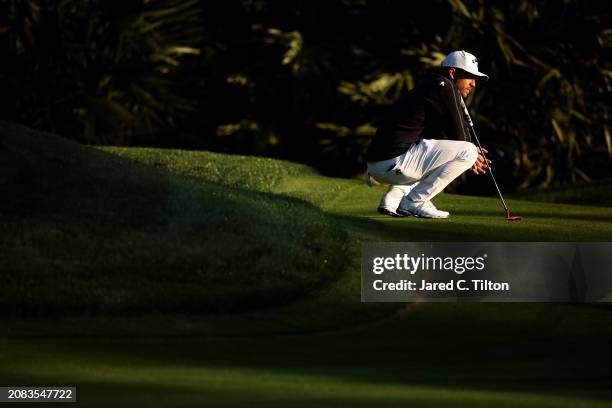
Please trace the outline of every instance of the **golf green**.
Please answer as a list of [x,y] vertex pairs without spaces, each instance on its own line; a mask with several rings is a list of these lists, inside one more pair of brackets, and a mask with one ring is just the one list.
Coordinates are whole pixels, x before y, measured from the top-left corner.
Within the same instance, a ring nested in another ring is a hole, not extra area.
[[[131,198],[129,187],[144,182],[158,184],[153,190],[141,185],[138,196],[147,198],[137,205],[176,209],[170,215],[186,225],[172,229],[175,246],[156,244],[153,249],[204,259],[219,254],[232,259],[246,253],[232,272],[251,264],[259,279],[237,278],[238,292],[231,292],[231,280],[204,274],[203,280],[192,279],[189,267],[173,276],[171,262],[158,274],[146,275],[149,265],[128,276],[138,259],[111,253],[118,248],[103,239],[126,222],[120,204],[134,211],[141,208],[131,201],[99,209],[109,219],[90,229],[91,218],[74,207],[65,215],[59,197],[54,214],[39,213],[40,226],[3,217],[3,245],[11,255],[1,258],[4,271],[17,271],[9,261],[37,253],[36,272],[21,268],[18,272],[39,280],[12,278],[3,290],[3,305],[29,292],[23,284],[29,282],[37,293],[53,290],[53,281],[44,281],[45,271],[73,283],[44,298],[37,308],[12,308],[1,320],[4,334],[0,340],[0,383],[7,386],[75,385],[80,406],[119,406],[328,407],[612,407],[611,372],[612,310],[606,305],[535,304],[361,304],[360,300],[360,247],[364,241],[610,241],[612,237],[612,208],[509,200],[512,211],[526,219],[508,224],[496,198],[441,195],[435,205],[452,213],[450,220],[388,218],[374,212],[383,187],[369,188],[359,181],[323,177],[305,166],[267,159],[171,150],[104,148],[104,153],[122,160],[107,162],[126,169],[133,160],[142,163],[130,175],[135,182],[118,189]],[[109,264],[121,271],[101,278],[105,264],[81,277],[69,256],[61,257],[63,245],[77,242],[80,236],[106,243],[96,259],[109,258]],[[138,256],[147,256],[145,241],[174,223],[152,210],[122,234],[120,244],[131,242]],[[196,213],[223,202],[224,195],[232,196],[232,212]],[[86,185],[69,183],[65,188],[97,197]],[[233,217],[242,213],[239,223],[254,225],[244,238]],[[206,219],[215,224],[213,240],[206,239]],[[171,206],[151,202],[163,184],[163,200]],[[60,229],[54,219],[72,219],[71,228]],[[21,240],[15,244],[8,238],[11,231],[20,231]],[[118,181],[98,174],[101,186]],[[188,224],[201,216],[205,221],[193,230]],[[175,208],[176,203],[187,203],[188,215]],[[97,298],[118,295],[114,302],[97,302]],[[143,294],[134,301],[121,300],[130,293]],[[184,288],[189,301],[175,299]],[[219,299],[223,307],[212,307],[210,299]],[[299,246],[317,238],[304,252]],[[117,292],[127,281],[130,291]],[[208,278],[218,285],[204,288]],[[56,245],[43,246],[51,236]],[[187,280],[184,286],[175,285],[174,280]],[[202,305],[197,305],[197,293],[202,293]],[[224,245],[235,239],[241,246]],[[257,291],[257,282],[265,286],[265,291]],[[96,285],[86,286],[86,279],[94,280]],[[60,158],[63,147],[53,151]],[[280,295],[289,287],[291,296]],[[149,283],[138,287],[139,278]],[[44,246],[46,254],[35,252]]]

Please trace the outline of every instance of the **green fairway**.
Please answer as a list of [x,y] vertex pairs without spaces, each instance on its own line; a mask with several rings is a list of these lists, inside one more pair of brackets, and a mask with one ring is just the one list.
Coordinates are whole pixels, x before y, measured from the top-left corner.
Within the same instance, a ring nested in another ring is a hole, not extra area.
[[[211,406],[381,406],[482,407],[495,406],[518,407],[610,407],[609,368],[599,360],[608,347],[604,340],[586,341],[591,336],[610,336],[610,332],[594,331],[577,335],[588,326],[567,320],[594,315],[591,311],[576,311],[564,306],[536,307],[530,310],[540,316],[535,318],[523,307],[494,306],[489,309],[450,305],[424,308],[403,318],[374,327],[342,332],[292,336],[269,336],[214,338],[161,339],[5,341],[1,343],[0,353],[12,352],[2,369],[4,383],[78,384],[80,401],[86,406],[199,406],[207,404]],[[509,317],[509,310],[521,315],[526,321],[494,319],[492,323],[481,319],[494,316]],[[557,323],[536,327],[545,319],[546,314]],[[469,327],[459,323],[459,319],[471,322]]]
[[3,360],[0,375],[3,384],[77,384],[81,404],[87,406],[202,406],[287,406],[359,406],[490,407],[611,407],[610,375],[607,364],[611,332],[607,310],[558,305],[431,305],[418,307],[387,321],[346,330],[298,335],[273,335],[172,338],[3,340],[0,345]]
[[0,155],[4,192],[12,194],[2,202],[1,243],[3,334],[0,340],[0,383],[4,385],[77,385],[80,405],[91,407],[122,406],[407,407],[612,407],[611,371],[612,309],[604,305],[536,304],[361,304],[360,299],[360,249],[365,241],[612,241],[612,208],[510,200],[511,211],[526,218],[519,223],[507,223],[497,198],[441,195],[435,205],[452,213],[449,220],[400,219],[381,216],[375,210],[384,187],[367,188],[361,181],[322,177],[306,166],[268,159],[174,150],[123,148],[87,148],[4,124],[0,129],[0,142],[6,154]]

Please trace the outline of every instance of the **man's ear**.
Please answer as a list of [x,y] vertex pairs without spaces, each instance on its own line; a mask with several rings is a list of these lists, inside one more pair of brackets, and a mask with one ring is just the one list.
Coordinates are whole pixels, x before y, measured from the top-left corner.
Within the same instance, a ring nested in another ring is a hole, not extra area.
[[449,76],[451,80],[454,80],[455,79],[455,75],[456,71],[455,68],[451,67],[448,72],[449,72]]

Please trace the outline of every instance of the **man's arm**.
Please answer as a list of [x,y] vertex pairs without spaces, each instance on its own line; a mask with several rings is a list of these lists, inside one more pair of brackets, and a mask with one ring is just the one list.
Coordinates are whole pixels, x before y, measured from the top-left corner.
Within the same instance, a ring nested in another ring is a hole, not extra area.
[[[471,142],[471,138],[461,105],[461,96],[451,81],[445,80],[438,84],[439,95],[446,114],[450,116],[454,134],[457,140],[461,140]],[[478,156],[476,161],[471,170],[475,175],[485,174],[490,162],[484,158],[484,154],[489,153],[484,147],[482,153],[478,147]]]
[[448,118],[451,127],[448,131],[447,137],[457,140],[464,141],[472,141],[461,110],[460,101],[461,96],[456,89],[452,81],[442,77],[438,77],[435,81],[432,81],[430,87],[427,91],[425,99],[429,104],[439,112],[442,117]]
[[444,101],[446,110],[450,117],[454,135],[455,135],[457,140],[471,141],[471,137],[467,128],[467,125],[463,116],[460,101],[461,96],[451,81],[445,81],[444,90]]

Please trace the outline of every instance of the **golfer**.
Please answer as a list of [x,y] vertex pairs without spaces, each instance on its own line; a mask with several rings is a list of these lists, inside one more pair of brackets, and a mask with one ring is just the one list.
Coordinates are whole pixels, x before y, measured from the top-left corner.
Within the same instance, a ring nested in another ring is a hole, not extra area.
[[471,141],[468,125],[463,115],[460,98],[466,98],[473,90],[480,79],[489,79],[486,74],[479,72],[476,56],[464,51],[455,51],[446,56],[439,71],[407,93],[405,97],[392,107],[379,126],[366,154],[367,166],[366,178],[372,177],[381,183],[391,185],[383,196],[378,211],[383,214],[393,216],[414,216],[424,218],[448,218],[449,212],[438,210],[430,200],[439,193],[451,182],[470,168],[475,174],[486,174],[487,163],[480,151]]

